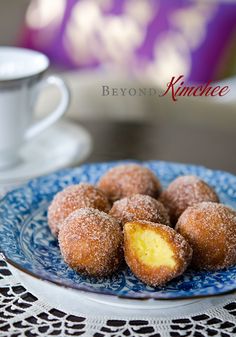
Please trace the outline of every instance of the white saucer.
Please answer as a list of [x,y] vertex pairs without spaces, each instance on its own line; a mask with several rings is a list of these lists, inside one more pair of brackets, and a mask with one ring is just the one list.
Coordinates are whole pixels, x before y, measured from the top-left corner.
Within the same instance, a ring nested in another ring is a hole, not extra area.
[[20,184],[30,179],[38,176],[47,174],[54,171],[82,161],[90,154],[92,146],[91,138],[88,132],[83,127],[64,120],[59,122],[45,131],[22,148],[20,155],[20,161],[17,166],[4,170],[0,170],[0,187]]

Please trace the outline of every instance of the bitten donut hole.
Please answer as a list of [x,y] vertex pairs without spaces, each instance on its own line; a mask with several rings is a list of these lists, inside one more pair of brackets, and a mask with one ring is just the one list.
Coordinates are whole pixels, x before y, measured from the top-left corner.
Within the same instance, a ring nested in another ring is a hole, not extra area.
[[145,221],[139,221],[127,222],[124,227],[124,250],[126,263],[134,274],[137,277],[145,283],[152,286],[162,285],[183,273],[191,260],[192,254],[192,250],[187,241],[172,228],[161,224]]
[[173,269],[176,264],[173,250],[166,240],[158,233],[151,229],[144,229],[141,225],[132,223],[127,223],[126,228],[129,242],[130,240],[131,249],[136,252],[136,256],[140,261],[148,266],[153,267],[158,267],[165,266]]

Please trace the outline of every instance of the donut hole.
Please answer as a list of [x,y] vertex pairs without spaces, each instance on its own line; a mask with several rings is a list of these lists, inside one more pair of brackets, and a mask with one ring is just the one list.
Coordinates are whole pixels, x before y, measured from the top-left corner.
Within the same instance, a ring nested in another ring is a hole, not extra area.
[[135,195],[121,199],[115,202],[110,210],[109,214],[114,217],[123,225],[128,222],[133,222],[139,220],[151,221],[156,223],[160,223],[164,225],[170,226],[170,222],[168,213],[162,203],[155,199],[147,195],[135,194]]

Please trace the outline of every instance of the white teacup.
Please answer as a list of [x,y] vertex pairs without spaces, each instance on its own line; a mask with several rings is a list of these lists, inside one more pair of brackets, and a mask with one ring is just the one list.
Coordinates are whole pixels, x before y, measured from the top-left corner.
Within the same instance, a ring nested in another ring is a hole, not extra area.
[[[67,109],[70,98],[69,91],[63,80],[56,76],[50,76],[44,79],[43,75],[49,66],[49,61],[46,56],[38,52],[26,49],[11,47],[0,47],[0,168],[5,168],[16,164],[19,159],[19,151],[23,144],[34,137],[54,123],[63,116]],[[39,121],[34,121],[34,106],[39,93],[45,88],[52,85],[56,86],[59,90],[61,94],[61,101],[55,110],[44,118]]]

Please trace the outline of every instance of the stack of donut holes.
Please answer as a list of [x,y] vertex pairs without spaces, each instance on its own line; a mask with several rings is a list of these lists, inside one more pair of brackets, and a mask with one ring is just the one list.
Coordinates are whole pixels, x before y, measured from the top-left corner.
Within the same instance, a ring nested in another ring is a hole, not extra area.
[[67,187],[55,196],[48,209],[48,223],[53,235],[58,237],[60,251],[65,262],[78,272],[95,277],[105,277],[113,274],[126,263],[137,278],[151,286],[157,286],[162,285],[180,275],[190,266],[195,269],[216,270],[236,265],[236,211],[220,203],[218,196],[212,187],[196,176],[178,176],[164,191],[157,176],[148,168],[142,165],[134,164],[125,164],[111,168],[101,177],[96,186],[84,182]]

